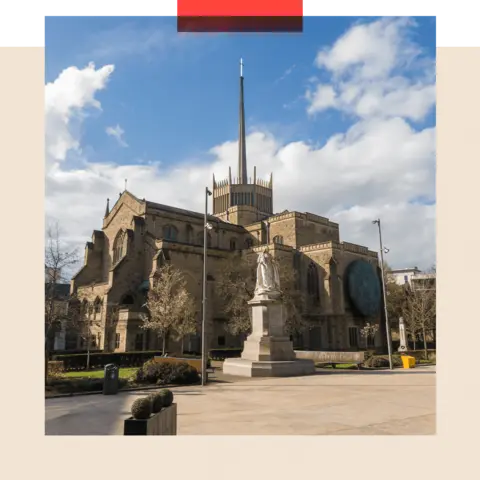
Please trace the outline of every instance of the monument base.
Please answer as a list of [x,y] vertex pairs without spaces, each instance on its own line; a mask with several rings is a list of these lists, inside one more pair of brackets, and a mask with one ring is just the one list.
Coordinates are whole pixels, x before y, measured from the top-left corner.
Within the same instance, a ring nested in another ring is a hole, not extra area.
[[315,373],[315,363],[311,360],[272,361],[258,361],[241,358],[229,358],[224,361],[223,368],[223,374],[247,377],[284,377],[309,375]]

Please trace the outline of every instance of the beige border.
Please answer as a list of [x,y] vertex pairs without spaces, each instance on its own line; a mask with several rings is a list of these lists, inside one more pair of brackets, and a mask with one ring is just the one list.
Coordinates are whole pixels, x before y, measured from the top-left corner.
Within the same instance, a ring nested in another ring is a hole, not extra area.
[[[451,478],[463,478],[462,472],[476,471],[479,388],[478,358],[469,363],[480,337],[477,301],[479,288],[473,277],[477,275],[478,212],[474,211],[479,190],[480,134],[480,48],[442,48],[438,50],[438,165],[439,210],[438,261],[440,345],[443,353],[439,356],[438,435],[430,437],[251,437],[186,437],[147,439],[116,437],[64,438],[44,437],[43,368],[42,300],[44,227],[44,147],[43,143],[44,99],[43,48],[2,48],[0,52],[2,71],[0,78],[2,189],[2,269],[3,299],[2,306],[3,338],[2,419],[4,464],[7,478],[34,478],[38,475],[66,476],[70,479],[100,478],[114,474],[118,478],[138,478],[142,475],[178,478],[274,478],[297,478],[306,474],[315,477],[360,478],[408,476],[431,478],[442,471]],[[108,466],[109,458],[117,466]]]
[[478,341],[480,337],[480,317],[478,313],[478,275],[480,263],[476,245],[480,235],[478,205],[480,161],[480,47],[443,47],[437,49],[437,209],[438,220],[437,225],[438,287],[437,306],[439,327],[438,342],[441,353],[438,363],[437,386],[437,433],[443,447],[450,445],[450,451],[443,460],[438,454],[434,457],[440,461],[450,460],[453,473],[456,464],[460,469],[456,473],[469,471],[468,463],[473,466],[477,462],[478,454],[472,445],[478,444],[478,433],[480,426],[479,402],[480,392],[480,376],[478,372]]

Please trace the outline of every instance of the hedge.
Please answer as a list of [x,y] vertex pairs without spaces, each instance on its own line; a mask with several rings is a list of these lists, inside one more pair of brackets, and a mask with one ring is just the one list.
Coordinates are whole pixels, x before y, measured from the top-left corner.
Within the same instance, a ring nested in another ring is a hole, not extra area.
[[240,357],[243,350],[242,348],[226,348],[224,349],[216,349],[210,350],[209,355],[210,358],[214,360],[222,361],[226,359],[227,358],[235,358]]
[[[63,394],[87,392],[99,392],[103,390],[103,385],[104,379],[81,378],[77,379],[50,379],[48,380],[45,388],[47,393],[54,394]],[[119,389],[125,388],[128,384],[127,379],[119,379]]]
[[[142,351],[140,352],[104,353],[94,353],[90,354],[90,369],[99,369],[105,367],[105,365],[113,363],[119,367],[140,367],[148,360],[156,356],[162,355],[162,351]],[[66,355],[57,355],[53,358],[56,360],[63,361],[65,371],[77,371],[86,369],[87,358],[87,354],[70,354]]]
[[[91,353],[89,363],[91,369],[102,369],[108,364],[112,363],[120,367],[140,367],[147,361],[151,359],[155,356],[161,356],[163,351],[136,351],[138,352],[104,353]],[[69,354],[67,355],[54,355],[54,360],[63,362],[64,371],[80,371],[86,369],[87,358],[87,354]],[[181,358],[199,358],[201,356],[184,353]],[[211,359],[223,359],[227,357],[219,358],[217,350],[217,357]],[[229,354],[233,356],[240,356],[232,353]]]

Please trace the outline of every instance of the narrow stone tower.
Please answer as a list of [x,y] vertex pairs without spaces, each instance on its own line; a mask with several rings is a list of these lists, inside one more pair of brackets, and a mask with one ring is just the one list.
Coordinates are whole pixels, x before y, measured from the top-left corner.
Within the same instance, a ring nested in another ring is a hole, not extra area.
[[247,176],[247,165],[245,119],[244,94],[243,60],[240,60],[240,90],[239,113],[239,136],[238,159],[238,174],[237,178],[232,178],[230,167],[227,180],[216,181],[213,176],[213,214],[222,219],[238,225],[247,225],[263,219],[273,215],[273,178],[271,174],[269,180],[263,180],[256,177],[256,167],[254,167],[253,180]]

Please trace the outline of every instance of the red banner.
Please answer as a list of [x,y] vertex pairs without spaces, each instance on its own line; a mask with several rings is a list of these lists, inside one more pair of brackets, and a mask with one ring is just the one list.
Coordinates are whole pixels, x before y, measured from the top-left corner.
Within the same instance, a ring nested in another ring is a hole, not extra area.
[[370,9],[383,10],[388,8],[397,9],[428,9],[470,7],[480,7],[480,0],[200,0],[177,0],[176,16],[254,16],[303,16],[306,8],[314,14],[314,10],[334,10],[348,9],[365,10]]
[[177,15],[180,16],[281,16],[303,16],[303,0],[177,0]]

